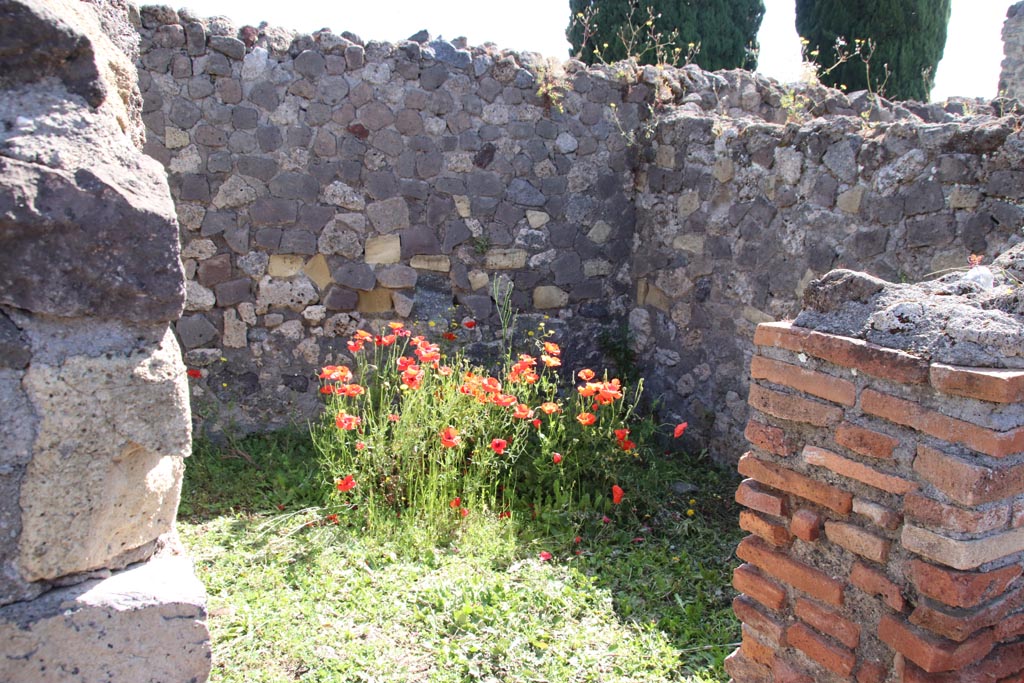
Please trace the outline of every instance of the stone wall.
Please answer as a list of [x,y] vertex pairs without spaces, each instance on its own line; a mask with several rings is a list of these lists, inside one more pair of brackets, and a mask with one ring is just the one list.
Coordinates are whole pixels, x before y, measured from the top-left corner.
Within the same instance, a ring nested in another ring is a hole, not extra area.
[[1024,250],[1018,248],[999,260],[995,276],[988,268],[950,277],[930,287],[895,286],[862,274],[838,270],[810,285],[805,310],[794,323],[763,323],[756,330],[749,399],[752,413],[745,432],[752,448],[740,458],[740,526],[751,534],[736,549],[743,564],[734,571],[735,612],[743,624],[742,646],[725,661],[735,683],[774,681],[837,683],[841,681],[939,683],[1021,680],[1024,669],[1024,613],[1022,609],[1022,457],[1024,453],[1024,317],[1018,278],[1024,274]]
[[694,440],[722,457],[736,449],[745,421],[746,368],[755,323],[795,315],[800,292],[809,280],[840,264],[913,280],[941,267],[965,264],[970,252],[994,253],[1020,237],[1016,118],[996,120],[990,103],[895,104],[808,85],[789,89],[746,71],[707,73],[693,66],[674,69],[546,64],[534,55],[452,44],[420,35],[395,45],[325,31],[303,36],[268,27],[240,27],[163,8],[143,8],[141,83],[148,152],[166,166],[181,225],[188,292],[185,317],[176,325],[188,365],[202,372],[192,386],[194,406],[211,427],[266,428],[311,418],[320,407],[313,372],[320,363],[347,362],[343,339],[357,325],[388,317],[444,323],[474,318],[480,348],[495,335],[494,285],[512,283],[525,330],[546,319],[575,367],[607,364],[602,333],[623,329],[665,421],[690,420]]
[[191,428],[187,385],[179,347],[169,324],[180,315],[185,295],[174,210],[162,167],[140,152],[143,134],[133,60],[137,53],[127,3],[62,0],[0,0],[0,256],[0,509],[0,679],[13,682],[70,681],[204,681],[210,667],[204,591],[177,544],[174,529],[184,459],[190,452]]
[[1008,8],[1002,31],[1004,54],[998,88],[1001,95],[1011,98],[1024,99],[1024,2],[1018,2]]
[[[674,407],[721,454],[742,440],[753,332],[757,323],[794,318],[807,283],[835,267],[853,268],[895,281],[918,281],[949,268],[966,267],[970,254],[984,255],[987,261],[1022,238],[1024,185],[1024,140],[1016,117],[957,118],[931,109],[920,112],[935,122],[926,123],[914,115],[890,122],[871,122],[860,116],[842,116],[785,124],[686,112],[672,115],[658,125],[651,145],[653,161],[637,173],[637,236],[630,274],[636,284],[637,306],[629,319],[651,395]],[[833,93],[836,106],[855,107],[857,99]]]

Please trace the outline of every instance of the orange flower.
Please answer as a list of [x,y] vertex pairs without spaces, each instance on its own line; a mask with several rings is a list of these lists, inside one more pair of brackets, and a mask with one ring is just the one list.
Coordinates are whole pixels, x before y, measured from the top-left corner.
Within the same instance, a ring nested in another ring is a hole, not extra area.
[[492,440],[490,446],[495,453],[499,455],[503,454],[507,447],[508,443],[505,439],[496,438]]
[[375,337],[375,345],[380,346],[389,346],[394,344],[397,340],[397,335],[393,334],[391,334],[384,336],[379,336]]
[[680,438],[684,433],[688,426],[688,422],[683,422],[678,424],[677,424],[674,430],[673,434],[674,438]]
[[561,463],[563,457],[560,453],[554,452],[552,454],[552,459],[553,463],[557,465],[557,464]]
[[355,449],[358,451],[362,451],[366,448],[366,444],[362,441],[358,441],[355,445]]
[[400,416],[401,415],[392,413],[388,415],[388,420],[392,422],[397,422],[400,420]]
[[618,378],[611,381],[603,383],[600,388],[597,395],[597,401],[602,405],[607,405],[622,397]]
[[404,324],[401,322],[389,322],[388,324],[389,328],[396,331],[404,328]]
[[496,405],[504,407],[510,407],[518,403],[517,396],[500,393],[497,393],[492,397],[491,401]]
[[463,507],[461,509],[460,507],[460,512],[461,516],[465,518],[469,515],[469,511],[467,508]]
[[450,501],[449,506],[454,509],[461,507],[461,499],[460,497],[456,497]]
[[335,393],[342,394],[348,397],[353,398],[362,394],[365,393],[365,389],[361,386],[357,384],[345,384],[336,388]]
[[411,357],[403,356],[398,358],[396,362],[399,370],[403,371],[407,370],[410,366],[414,366],[417,360]]
[[559,345],[553,342],[545,341],[543,345],[544,351],[548,354],[552,356],[559,356],[561,352]]
[[621,503],[624,493],[623,489],[617,485],[613,485],[611,488],[612,496],[612,502],[617,505]]
[[359,341],[365,342],[374,340],[374,336],[367,332],[359,328],[353,335],[353,339]]
[[495,377],[487,377],[481,384],[481,388],[485,391],[491,393],[497,393],[501,391],[502,387],[501,383]]
[[461,439],[456,428],[448,426],[440,434],[442,446],[449,448],[454,447],[461,443]]
[[595,377],[595,373],[590,369],[583,369],[577,373],[578,378],[585,382],[589,382],[591,380]]
[[352,475],[348,475],[344,478],[336,481],[336,487],[338,491],[343,493],[352,490],[357,484]]
[[437,368],[437,370],[439,375],[447,377],[452,375],[453,369],[449,366],[441,366]]
[[351,370],[346,366],[337,366],[330,365],[324,366],[319,376],[320,379],[326,379],[331,381],[346,382],[350,382],[353,376]]
[[421,385],[424,373],[418,366],[412,366],[401,374],[401,382],[413,390],[419,389]]
[[542,354],[541,358],[544,363],[545,367],[557,367],[561,365],[561,361],[559,358],[545,354]]
[[347,342],[347,347],[349,351],[354,353],[363,350],[363,342],[358,340],[351,340]]
[[579,414],[576,418],[579,423],[584,426],[588,426],[593,425],[596,421],[596,416],[593,414],[588,412],[584,412]]
[[348,431],[357,429],[361,423],[361,418],[357,416],[348,414],[341,410],[336,416],[336,426],[340,429]]
[[540,405],[539,409],[546,414],[549,415],[556,413],[560,413],[562,411],[561,407],[557,404],[552,402],[545,402]]
[[603,384],[599,383],[588,382],[583,386],[577,388],[579,395],[585,397],[593,397],[601,388]]
[[529,419],[533,417],[533,412],[527,405],[519,403],[515,408],[513,413],[513,417],[520,419]]

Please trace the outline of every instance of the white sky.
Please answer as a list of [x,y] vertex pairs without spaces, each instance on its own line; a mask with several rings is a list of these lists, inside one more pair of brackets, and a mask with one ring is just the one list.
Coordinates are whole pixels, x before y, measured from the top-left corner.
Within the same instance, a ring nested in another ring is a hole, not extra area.
[[[561,58],[567,57],[569,46],[563,35],[569,19],[568,0],[521,0],[498,2],[479,0],[359,0],[289,0],[193,0],[187,5],[201,15],[229,15],[238,25],[263,22],[307,32],[327,27],[338,33],[349,30],[366,40],[375,39],[395,42],[425,28],[434,36],[449,38],[465,35],[472,45],[491,42],[510,49],[533,51]],[[996,94],[1002,54],[1001,30],[1006,11],[1014,0],[952,0],[952,13],[944,57],[938,66],[933,101],[956,95],[994,98]],[[794,0],[765,0],[766,12],[759,35],[761,47],[759,71],[786,83],[798,79],[800,72],[799,46],[794,26]]]

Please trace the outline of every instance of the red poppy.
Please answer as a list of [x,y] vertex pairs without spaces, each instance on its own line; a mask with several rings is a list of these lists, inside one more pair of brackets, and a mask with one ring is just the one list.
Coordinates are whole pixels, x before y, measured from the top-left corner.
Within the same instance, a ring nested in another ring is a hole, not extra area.
[[330,365],[324,366],[319,376],[320,379],[326,379],[332,381],[336,381],[344,383],[351,381],[353,375],[350,369],[346,366],[337,366]]
[[499,519],[506,519],[511,517],[511,512],[507,510],[506,511],[502,511],[498,516]]
[[688,422],[683,422],[678,424],[677,424],[674,430],[673,434],[674,438],[678,438],[683,435],[688,426]]
[[449,506],[454,509],[461,507],[461,498],[459,497],[455,497],[450,501]]
[[556,452],[552,452],[552,459],[553,463],[557,465],[558,464],[562,462],[563,457],[560,453]]
[[596,421],[596,416],[593,414],[588,412],[584,412],[579,414],[576,418],[581,425],[586,426],[593,425]]
[[510,407],[518,403],[518,400],[516,396],[507,394],[497,393],[492,397],[491,401],[496,405],[504,407]]
[[336,481],[336,487],[338,491],[343,493],[352,490],[357,485],[352,475],[347,475],[347,476]]
[[449,448],[454,447],[460,444],[461,439],[456,428],[449,426],[442,431],[440,435],[442,445]]
[[469,515],[469,511],[467,508],[463,507],[461,508],[460,509],[460,513],[462,517],[466,517]]
[[445,332],[442,336],[445,340],[450,341],[454,341],[458,338],[457,337],[454,333],[450,332]]
[[363,451],[366,447],[366,443],[362,441],[357,441],[355,445],[355,449],[358,451]]
[[613,485],[611,488],[612,496],[612,502],[617,505],[621,503],[624,493],[623,489],[617,485]]
[[593,370],[589,369],[583,369],[577,373],[578,378],[586,382],[588,382],[594,378],[595,374]]
[[535,429],[539,429],[541,425],[541,420],[539,419],[532,419],[531,424]]
[[541,561],[548,561],[552,559],[552,554],[547,551],[541,551],[538,556]]
[[609,524],[613,521],[608,517],[603,515],[602,519],[602,523],[605,524]]
[[487,377],[481,384],[481,388],[485,391],[491,393],[496,393],[501,391],[502,385],[495,377]]
[[463,326],[467,329],[473,329],[475,328],[477,323],[472,319],[468,319],[463,321]]
[[503,454],[507,447],[508,443],[505,439],[496,438],[492,440],[490,446],[495,453],[499,455]]
[[356,340],[351,340],[347,342],[347,347],[349,351],[354,353],[363,350],[363,342]]
[[630,440],[623,440],[619,442],[619,444],[623,451],[627,452],[636,449],[636,443]]
[[403,356],[398,358],[396,362],[399,371],[403,371],[407,370],[411,366],[416,366],[416,359],[407,356]]
[[627,439],[628,435],[629,435],[631,430],[624,428],[614,430],[615,435],[617,440],[621,442]]
[[392,422],[398,422],[400,419],[400,415],[392,413],[388,415],[388,420]]
[[519,403],[515,408],[513,413],[513,417],[519,419],[532,419],[534,412],[527,405]]
[[357,384],[345,384],[335,389],[335,393],[343,395],[347,397],[355,397],[365,393],[365,389],[361,386]]
[[357,416],[348,414],[341,410],[336,416],[336,426],[340,429],[348,431],[357,429],[361,423],[361,418]]
[[583,537],[576,535],[573,540],[575,544],[577,544],[581,543]]
[[330,514],[326,516],[326,522],[336,525],[340,523],[339,516],[336,514]]
[[190,368],[186,373],[189,378],[197,379],[202,377],[202,371],[198,369]]

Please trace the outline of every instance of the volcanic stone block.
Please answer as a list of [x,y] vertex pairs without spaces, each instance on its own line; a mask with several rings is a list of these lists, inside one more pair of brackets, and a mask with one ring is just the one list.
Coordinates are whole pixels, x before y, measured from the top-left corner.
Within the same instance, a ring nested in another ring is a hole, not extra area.
[[167,555],[116,573],[109,577],[55,590],[30,603],[20,603],[0,608],[0,642],[4,643],[4,657],[0,658],[0,679],[10,683],[83,683],[99,681],[131,681],[141,683],[160,683],[205,681],[211,669],[209,642],[205,623],[205,590],[196,577],[189,559]]

